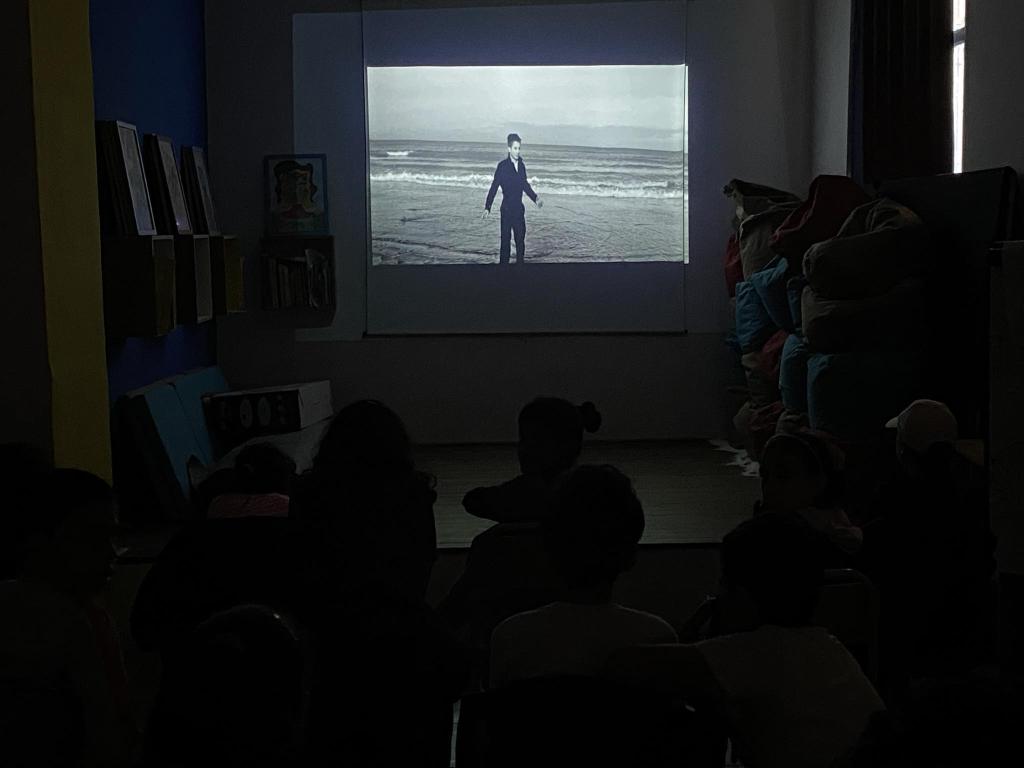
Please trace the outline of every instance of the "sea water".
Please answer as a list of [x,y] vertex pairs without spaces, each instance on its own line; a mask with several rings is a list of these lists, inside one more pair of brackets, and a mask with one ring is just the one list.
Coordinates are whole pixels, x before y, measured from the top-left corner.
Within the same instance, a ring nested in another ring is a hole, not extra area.
[[[640,149],[524,145],[522,155],[531,185],[545,205],[538,210],[526,196],[526,262],[651,261],[682,261],[685,238],[686,170],[685,153]],[[370,141],[369,153],[372,254],[374,264],[421,264],[498,263],[500,190],[494,199],[492,215],[481,221],[485,200],[497,163],[508,156],[505,145],[461,142]]]

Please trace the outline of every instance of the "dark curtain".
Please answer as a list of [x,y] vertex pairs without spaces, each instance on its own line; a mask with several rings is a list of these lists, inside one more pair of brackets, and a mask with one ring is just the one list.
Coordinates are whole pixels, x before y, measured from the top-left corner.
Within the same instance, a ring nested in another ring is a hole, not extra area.
[[952,170],[952,5],[949,0],[852,0],[852,14],[848,155],[850,176],[860,184],[873,188],[886,179],[947,173]]

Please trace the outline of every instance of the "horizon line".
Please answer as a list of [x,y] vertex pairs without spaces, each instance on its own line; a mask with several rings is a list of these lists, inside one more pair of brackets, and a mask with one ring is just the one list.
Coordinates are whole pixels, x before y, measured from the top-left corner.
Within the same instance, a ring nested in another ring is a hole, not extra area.
[[[535,142],[530,142],[527,146],[579,148],[590,149],[623,149],[639,151],[649,151],[668,152],[688,154],[688,149],[655,149],[647,147],[606,146],[571,144],[559,144]],[[435,140],[406,138],[402,139],[375,139],[367,138],[368,144],[373,141],[435,143],[460,144],[491,144],[492,142],[484,141],[460,140]],[[493,142],[497,146],[500,142]],[[502,145],[507,150],[507,145]]]

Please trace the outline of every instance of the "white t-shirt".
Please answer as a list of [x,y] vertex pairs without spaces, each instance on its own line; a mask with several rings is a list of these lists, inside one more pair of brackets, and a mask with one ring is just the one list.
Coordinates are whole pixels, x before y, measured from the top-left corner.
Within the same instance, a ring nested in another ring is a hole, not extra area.
[[492,635],[491,649],[490,684],[495,687],[517,680],[560,675],[602,675],[609,656],[617,649],[637,645],[679,642],[676,633],[668,623],[655,615],[627,608],[613,603],[589,604],[555,602],[544,607],[512,616],[497,626]]
[[766,625],[753,631],[724,636],[695,644],[725,694],[733,741],[747,768],[822,768],[856,744],[871,715],[885,706],[855,660],[838,640],[821,627],[785,627]]

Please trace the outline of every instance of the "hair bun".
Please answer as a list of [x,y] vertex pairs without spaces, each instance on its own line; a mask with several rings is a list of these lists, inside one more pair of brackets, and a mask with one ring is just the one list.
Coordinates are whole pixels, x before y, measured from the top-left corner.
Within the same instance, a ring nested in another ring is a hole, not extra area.
[[590,401],[585,401],[577,407],[583,429],[587,432],[593,433],[599,429],[602,423],[602,418],[594,403]]

